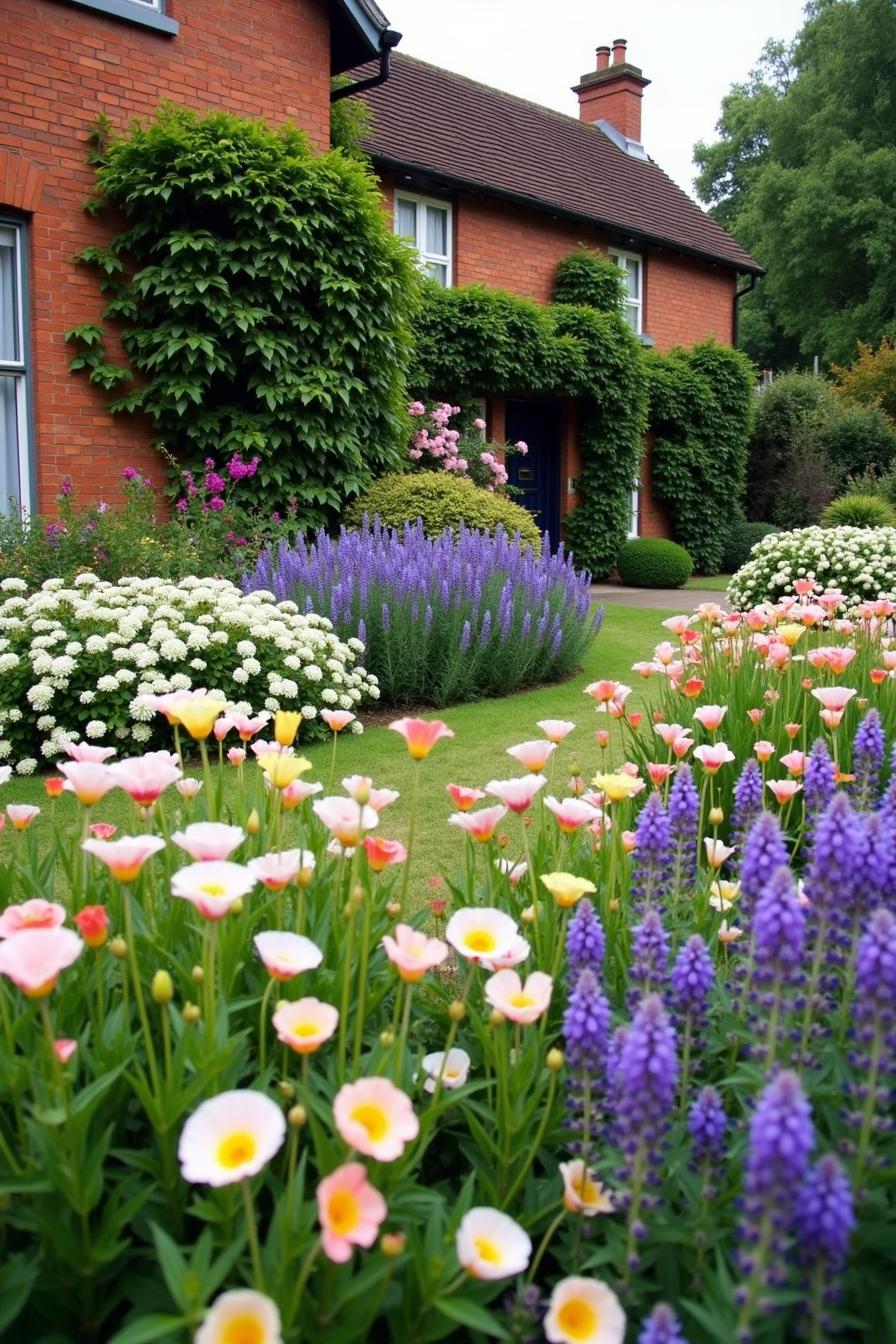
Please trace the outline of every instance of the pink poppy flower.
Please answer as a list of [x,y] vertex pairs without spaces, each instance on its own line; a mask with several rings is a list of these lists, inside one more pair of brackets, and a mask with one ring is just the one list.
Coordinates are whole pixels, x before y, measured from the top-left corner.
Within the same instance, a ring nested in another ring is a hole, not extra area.
[[655,788],[659,788],[670,776],[674,771],[675,767],[670,763],[656,763],[652,762],[647,764],[647,772],[652,784]]
[[762,763],[767,763],[774,754],[776,749],[774,743],[766,740],[758,740],[754,745],[753,750],[756,755],[758,760]]
[[212,732],[217,742],[222,742],[233,728],[235,724],[231,715],[224,715],[216,720],[213,725]]
[[171,891],[173,896],[190,901],[203,918],[214,920],[223,918],[235,902],[248,894],[256,884],[256,876],[246,868],[226,861],[199,861],[177,871],[171,878]]
[[331,1261],[341,1264],[351,1259],[354,1245],[367,1248],[373,1245],[387,1213],[387,1205],[382,1195],[367,1180],[365,1167],[356,1161],[341,1166],[320,1182],[316,1194],[318,1215],[322,1230],[321,1243],[324,1253]]
[[344,710],[332,710],[324,708],[320,712],[320,716],[334,734],[341,732],[347,726],[356,720],[356,715],[350,711]]
[[380,822],[377,812],[368,805],[361,805],[349,798],[328,797],[312,803],[313,812],[343,848],[352,848],[357,846],[364,834],[376,828]]
[[231,747],[227,753],[227,759],[230,764],[235,767],[243,765],[246,759],[247,751],[243,748]]
[[519,936],[519,930],[514,920],[504,912],[491,907],[465,907],[454,912],[445,928],[445,937],[460,955],[472,961],[480,961],[487,958],[493,960],[506,956],[516,945]]
[[573,798],[566,798],[559,802],[555,797],[550,796],[545,798],[545,807],[554,814],[559,830],[564,834],[572,834],[581,827],[594,821],[600,813],[583,799]]
[[144,864],[153,854],[161,852],[165,847],[165,841],[157,836],[148,835],[137,837],[123,837],[117,840],[108,841],[92,838],[82,842],[82,849],[104,863],[115,878],[121,882],[131,883],[135,881]]
[[609,679],[602,679],[587,685],[582,692],[599,702],[606,704],[615,697],[620,683]]
[[709,774],[717,773],[721,766],[735,760],[735,755],[723,741],[711,745],[704,744],[694,750],[694,756]]
[[409,1097],[386,1078],[372,1077],[344,1085],[337,1093],[333,1102],[334,1121],[341,1138],[348,1146],[378,1161],[392,1161],[401,1156],[407,1143],[416,1138],[419,1131],[419,1123]]
[[170,785],[181,778],[182,772],[176,755],[166,751],[159,751],[113,763],[106,768],[114,784],[124,790],[137,805],[143,807],[151,807]]
[[449,783],[446,787],[456,808],[461,812],[467,812],[473,807],[475,803],[487,797],[483,790],[465,787]]
[[49,929],[61,926],[66,919],[66,910],[62,905],[39,898],[34,898],[23,903],[9,906],[0,914],[0,938],[9,938],[28,929]]
[[89,829],[91,835],[98,839],[105,840],[109,840],[117,833],[118,827],[112,823],[104,822],[99,822],[90,824]]
[[539,971],[529,974],[524,985],[517,971],[502,968],[485,981],[484,993],[487,1001],[511,1022],[522,1025],[531,1025],[546,1012],[550,1004],[553,986],[552,977]]
[[256,734],[264,729],[272,717],[268,711],[263,711],[254,717],[251,717],[241,713],[235,713],[230,716],[232,726],[236,731],[243,742],[250,741]]
[[[524,937],[518,935],[503,953],[492,957],[482,958],[481,963],[482,967],[491,972],[495,972],[506,969],[512,969],[528,959],[531,951],[530,945]],[[520,865],[525,869],[526,865]],[[531,905],[528,910],[532,911]]]
[[271,891],[282,891],[294,880],[304,865],[304,851],[300,849],[285,850],[250,859],[246,866],[252,872],[259,883]]
[[303,1055],[313,1053],[330,1039],[338,1026],[339,1014],[336,1008],[313,997],[305,997],[295,1001],[282,1003],[273,1015],[272,1022],[279,1040],[295,1052]]
[[72,964],[83,951],[84,943],[73,931],[60,927],[24,930],[0,942],[0,974],[4,974],[29,998],[45,997],[53,990],[61,972]]
[[527,770],[534,774],[541,773],[556,748],[556,743],[539,739],[522,743],[507,749],[507,754],[514,758]]
[[441,720],[425,720],[418,718],[405,717],[388,724],[390,729],[399,733],[404,737],[411,759],[420,760],[427,758],[436,743],[443,738],[453,738],[456,734]]
[[512,887],[516,887],[528,870],[528,864],[524,861],[515,862],[502,858],[494,859],[494,864],[499,873],[506,877]]
[[829,687],[827,688],[816,688],[811,691],[812,696],[822,705],[824,710],[842,715],[848,703],[857,693],[854,689],[846,687]]
[[537,725],[544,733],[550,742],[558,744],[564,740],[575,728],[575,722],[556,719],[537,720]]
[[71,760],[77,762],[84,762],[103,763],[116,754],[116,748],[89,743],[63,743],[64,750]]
[[111,773],[111,767],[98,762],[64,762],[59,765],[59,772],[66,777],[66,791],[73,792],[84,806],[93,806],[103,798],[107,792],[115,786],[115,780]]
[[532,1243],[527,1233],[507,1214],[487,1206],[478,1206],[470,1209],[461,1220],[455,1239],[455,1248],[458,1262],[472,1277],[482,1280],[494,1280],[513,1277],[527,1270],[532,1253]]
[[448,818],[448,823],[453,825],[467,832],[472,839],[483,843],[491,840],[498,824],[507,813],[507,808],[500,804],[488,808],[480,809],[474,812],[461,812],[453,814]]
[[782,806],[789,802],[803,786],[794,779],[785,780],[767,781],[767,786],[773,794],[778,804]]
[[366,804],[379,814],[386,807],[395,802],[400,796],[399,792],[391,789],[374,789],[372,779],[366,776],[354,775],[341,780],[343,787],[348,795],[356,802]]
[[410,983],[418,982],[427,971],[444,962],[450,952],[447,944],[436,938],[429,937],[423,932],[400,922],[394,929],[394,936],[384,935],[381,941],[388,958],[396,968],[401,979]]
[[241,827],[215,822],[196,822],[187,826],[183,832],[177,831],[171,835],[172,842],[198,862],[221,861],[226,860],[247,837]]
[[719,869],[734,851],[733,847],[725,845],[722,841],[708,837],[704,837],[704,845],[706,850],[708,863],[711,868]]
[[486,791],[496,796],[512,811],[519,814],[528,810],[537,794],[547,783],[546,777],[539,774],[532,774],[520,778],[502,781],[492,780],[486,784]]
[[667,746],[670,748],[679,737],[691,737],[692,730],[677,723],[666,724],[668,723],[656,723],[654,730],[657,734]]
[[407,851],[403,844],[395,840],[391,840],[380,837],[366,836],[363,841],[363,845],[371,871],[378,873],[383,871],[388,867],[405,861],[407,857]]
[[14,830],[22,831],[28,828],[40,813],[41,809],[37,806],[22,804],[7,804],[6,813]]
[[727,712],[727,706],[711,705],[704,705],[695,710],[693,716],[707,731],[713,732],[718,730]]
[[280,791],[281,806],[288,811],[294,810],[309,798],[323,791],[323,785],[319,782],[307,782],[297,778]]
[[323,955],[320,949],[309,939],[301,935],[285,931],[263,931],[254,936],[253,942],[259,956],[272,979],[285,982],[305,971],[316,968],[321,963]]
[[95,949],[104,945],[108,939],[109,917],[105,905],[89,905],[84,907],[73,916],[73,920],[88,947]]
[[789,774],[795,777],[801,777],[804,771],[807,757],[805,752],[797,750],[792,751],[780,757],[780,762],[787,770]]
[[180,779],[175,782],[175,787],[180,795],[184,798],[190,800],[194,799],[203,787],[203,782],[195,778],[187,778]]
[[54,1041],[53,1048],[56,1055],[60,1062],[64,1065],[68,1063],[77,1051],[78,1045],[78,1041],[67,1038],[59,1038]]

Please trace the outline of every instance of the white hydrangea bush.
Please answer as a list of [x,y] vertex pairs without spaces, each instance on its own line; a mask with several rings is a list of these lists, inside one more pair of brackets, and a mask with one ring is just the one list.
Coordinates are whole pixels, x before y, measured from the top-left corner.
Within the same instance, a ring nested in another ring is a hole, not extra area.
[[108,744],[127,741],[141,751],[152,745],[169,746],[168,726],[145,704],[143,697],[183,688],[204,687],[242,711],[297,709],[312,723],[325,705],[351,710],[379,696],[378,680],[357,661],[364,647],[356,638],[343,643],[333,632],[332,622],[261,590],[247,595],[227,580],[189,577],[176,582],[155,578],[123,578],[113,583],[83,572],[70,585],[53,578],[29,596],[25,582],[11,577],[0,582],[0,762],[16,760],[20,774],[35,770],[40,757],[49,761],[62,752],[66,741],[86,738]]
[[896,599],[896,528],[859,528],[847,526],[829,528],[813,527],[771,534],[753,546],[748,560],[732,578],[727,593],[729,603],[739,611],[793,593],[795,580],[812,578],[824,588],[843,592],[848,608],[878,597]]

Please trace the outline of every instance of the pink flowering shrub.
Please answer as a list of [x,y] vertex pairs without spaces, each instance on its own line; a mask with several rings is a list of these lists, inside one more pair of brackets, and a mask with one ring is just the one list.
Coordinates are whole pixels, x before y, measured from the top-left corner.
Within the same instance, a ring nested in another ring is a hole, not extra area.
[[416,424],[407,456],[417,469],[443,471],[466,477],[487,490],[504,494],[512,493],[512,487],[508,489],[508,476],[505,465],[507,458],[515,454],[525,455],[529,447],[522,441],[512,445],[485,441],[483,435],[487,423],[480,417],[473,419],[465,428],[463,420],[452,425],[462,414],[461,408],[447,403],[436,403],[429,407],[422,401],[412,401],[406,409]]

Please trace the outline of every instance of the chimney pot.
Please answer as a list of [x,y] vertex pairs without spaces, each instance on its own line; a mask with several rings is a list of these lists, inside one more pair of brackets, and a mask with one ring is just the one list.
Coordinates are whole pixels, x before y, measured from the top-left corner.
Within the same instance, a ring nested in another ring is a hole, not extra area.
[[593,124],[603,121],[607,122],[629,141],[641,143],[641,106],[643,90],[651,82],[644,78],[641,70],[630,63],[627,57],[627,41],[618,37],[611,46],[601,45],[596,47],[596,69],[585,73],[573,90],[578,95],[580,120]]
[[609,67],[610,59],[610,46],[603,45],[596,48],[596,69],[599,71]]
[[612,47],[613,63],[616,64],[624,63],[626,60],[626,53],[627,43],[625,39],[615,39]]

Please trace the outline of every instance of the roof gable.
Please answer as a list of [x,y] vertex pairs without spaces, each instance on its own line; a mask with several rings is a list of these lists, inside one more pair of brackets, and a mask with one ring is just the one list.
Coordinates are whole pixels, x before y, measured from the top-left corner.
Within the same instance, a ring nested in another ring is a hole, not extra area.
[[432,175],[450,183],[529,203],[535,207],[598,224],[621,238],[664,246],[748,273],[763,274],[763,268],[652,161],[630,156],[598,127],[396,52],[388,81],[363,96],[373,112],[373,126],[364,147],[379,162]]
[[382,36],[388,29],[388,20],[374,0],[333,0],[331,7],[331,73],[335,75],[351,69],[380,51],[382,44]]

